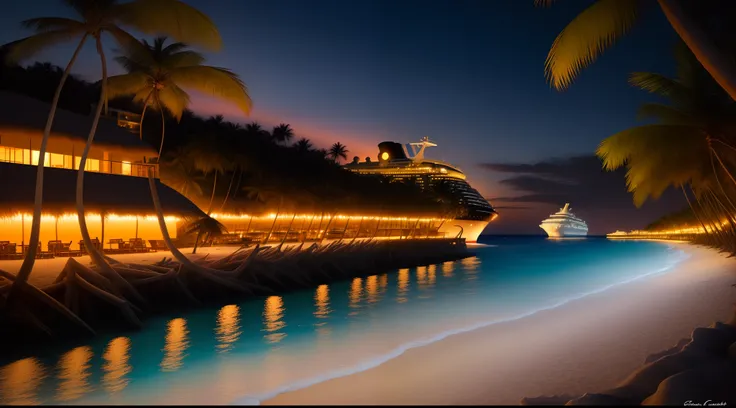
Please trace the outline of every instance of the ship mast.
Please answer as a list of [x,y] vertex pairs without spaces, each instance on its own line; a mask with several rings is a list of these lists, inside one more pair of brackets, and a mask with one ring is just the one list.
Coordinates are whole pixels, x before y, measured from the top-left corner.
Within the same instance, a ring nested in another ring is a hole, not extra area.
[[409,143],[412,149],[411,160],[415,162],[420,161],[424,159],[424,152],[427,147],[435,147],[438,145],[430,141],[428,137],[423,137],[419,142]]

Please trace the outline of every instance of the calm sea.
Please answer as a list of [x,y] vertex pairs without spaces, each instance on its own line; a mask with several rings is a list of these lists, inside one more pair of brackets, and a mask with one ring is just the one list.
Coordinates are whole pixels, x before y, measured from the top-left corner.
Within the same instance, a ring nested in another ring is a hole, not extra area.
[[280,296],[255,299],[221,307],[167,315],[147,320],[143,331],[97,337],[86,345],[70,349],[41,351],[37,356],[16,361],[5,357],[0,364],[0,404],[93,404],[207,404],[256,403],[279,393],[368,369],[397,356],[408,349],[437,341],[450,335],[514,319],[653,274],[665,272],[687,256],[680,250],[664,243],[611,241],[598,238],[564,240],[524,237],[483,237],[479,246],[474,246],[477,256],[460,261],[424,266],[365,277]]

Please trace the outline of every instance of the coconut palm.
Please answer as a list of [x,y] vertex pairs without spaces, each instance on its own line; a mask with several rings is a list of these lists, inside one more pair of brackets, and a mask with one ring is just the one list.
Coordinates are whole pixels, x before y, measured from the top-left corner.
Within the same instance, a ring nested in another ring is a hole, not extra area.
[[271,136],[274,141],[278,143],[288,143],[294,136],[293,131],[289,124],[283,124],[283,123],[275,127],[274,127],[271,133]]
[[[599,54],[632,28],[642,11],[654,3],[638,0],[597,0],[574,19],[562,30],[555,40],[549,52],[545,65],[545,72],[554,87],[559,90],[567,88],[581,70],[595,60]],[[685,11],[683,7],[701,7],[700,2],[685,3],[680,0],[657,0],[658,6],[664,13],[670,24],[703,66],[732,99],[736,99],[736,65],[730,55],[724,54],[708,36],[702,23]],[[555,0],[535,0],[536,5],[551,5]],[[730,7],[723,11],[727,14]]]
[[340,158],[347,160],[347,155],[349,151],[345,146],[339,142],[335,142],[331,147],[328,152],[328,156],[334,161],[338,163]]
[[[245,114],[249,114],[252,104],[244,84],[237,75],[228,69],[204,65],[205,58],[199,53],[188,49],[186,43],[174,42],[166,45],[166,37],[156,37],[151,45],[145,39],[127,45],[123,54],[115,58],[129,73],[108,78],[108,98],[112,99],[124,95],[134,95],[134,100],[143,103],[139,136],[142,140],[143,130],[142,126],[146,111],[149,106],[160,111],[163,116],[164,109],[179,121],[184,111],[189,105],[190,97],[184,89],[194,90],[234,104],[240,108]],[[159,157],[162,153],[165,133],[162,127]],[[217,125],[224,125],[221,115]]]
[[313,146],[310,140],[306,138],[301,138],[292,146],[300,153],[305,153],[309,152],[312,148]]
[[[24,26],[33,30],[34,34],[10,44],[6,57],[12,61],[18,61],[31,57],[40,51],[75,39],[79,41],[54,94],[39,152],[33,218],[28,251],[16,279],[16,283],[25,284],[32,270],[38,246],[43,195],[43,175],[45,154],[49,136],[62,88],[87,38],[94,39],[96,48],[101,60],[102,70],[102,82],[100,99],[84,153],[80,161],[77,190],[77,207],[84,243],[96,264],[105,266],[104,257],[90,240],[83,214],[83,172],[105,98],[107,70],[102,44],[102,32],[109,33],[123,48],[135,40],[123,27],[128,27],[147,34],[168,34],[180,41],[184,41],[216,50],[221,47],[221,39],[218,31],[210,19],[198,10],[178,0],[135,0],[123,3],[113,0],[90,1],[86,0],[66,0],[66,4],[76,11],[78,19],[59,17],[43,17],[30,19],[23,22]],[[113,279],[118,283],[123,283],[116,273]],[[12,299],[15,292],[20,285],[14,285]],[[107,267],[107,273],[113,271]]]
[[[669,104],[648,103],[640,107],[640,116],[655,118],[659,123],[636,127],[618,133],[604,140],[599,147],[597,153],[603,160],[604,168],[611,171],[626,165],[628,170],[626,175],[628,190],[633,193],[635,205],[640,206],[649,198],[658,198],[670,185],[681,189],[692,211],[705,230],[721,230],[716,221],[723,216],[730,220],[736,208],[736,180],[732,174],[736,164],[736,108],[736,104],[700,65],[690,51],[682,44],[678,44],[676,55],[678,66],[678,78],[670,78],[656,73],[633,73],[629,81],[637,87],[669,99]],[[693,192],[696,203],[691,202],[688,188]],[[712,224],[708,229],[705,223]]]

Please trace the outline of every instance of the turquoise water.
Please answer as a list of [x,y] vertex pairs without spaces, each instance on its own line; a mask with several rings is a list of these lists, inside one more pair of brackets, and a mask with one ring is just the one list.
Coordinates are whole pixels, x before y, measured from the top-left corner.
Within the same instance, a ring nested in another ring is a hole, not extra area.
[[550,240],[538,238],[487,237],[475,248],[477,256],[460,261],[396,271],[279,296],[247,300],[238,304],[162,316],[147,320],[143,331],[95,337],[89,344],[66,350],[50,350],[20,361],[0,361],[0,403],[81,404],[105,403],[116,404],[253,404],[279,393],[368,369],[401,354],[405,350],[440,340],[448,335],[518,318],[621,284],[666,271],[686,257],[681,250],[663,243],[614,241],[602,239]]

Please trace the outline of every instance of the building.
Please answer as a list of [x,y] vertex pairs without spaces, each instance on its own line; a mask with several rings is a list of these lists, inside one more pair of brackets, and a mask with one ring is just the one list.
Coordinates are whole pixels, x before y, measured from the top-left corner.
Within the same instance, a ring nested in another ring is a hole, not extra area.
[[[85,187],[85,207],[91,236],[102,240],[119,239],[142,238],[146,240],[160,240],[162,236],[156,219],[147,177],[149,170],[154,174],[170,233],[175,238],[177,220],[204,216],[203,212],[193,203],[158,180],[157,151],[118,125],[115,120],[101,118],[86,166]],[[0,175],[5,191],[0,197],[0,242],[25,244],[29,236],[35,193],[36,167],[39,157],[39,150],[50,105],[23,95],[0,91],[0,168]],[[57,110],[45,157],[44,188],[44,202],[41,233],[41,241],[44,248],[50,240],[71,241],[73,249],[81,238],[75,210],[76,173],[93,118],[61,110]]]

